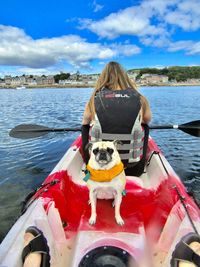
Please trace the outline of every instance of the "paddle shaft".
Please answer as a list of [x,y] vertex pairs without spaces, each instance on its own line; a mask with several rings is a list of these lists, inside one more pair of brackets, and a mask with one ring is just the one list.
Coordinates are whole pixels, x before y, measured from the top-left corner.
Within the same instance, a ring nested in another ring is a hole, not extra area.
[[148,128],[153,129],[178,129],[186,133],[196,137],[200,137],[200,120],[195,120],[197,121],[193,121],[179,125],[165,125],[151,126]]
[[[81,131],[81,128],[49,128],[47,129],[21,129],[23,130],[18,129],[17,132],[63,132],[72,131],[76,132],[77,131]],[[149,126],[150,129],[177,129],[180,127],[177,125],[160,125],[156,126],[157,125],[153,126]]]
[[81,131],[81,128],[49,128],[47,129],[24,129],[20,130],[20,129],[15,132],[19,132],[17,133],[22,132],[27,132],[25,133],[32,132],[48,132],[46,133],[51,132],[64,132],[73,131],[71,132]]
[[[71,128],[50,128],[42,125],[32,124],[22,124],[13,128],[8,134],[12,137],[24,139],[33,138],[41,136],[46,134],[49,132],[74,132],[81,131],[81,127]],[[193,136],[200,137],[200,120],[196,120],[198,121],[192,121],[184,124],[178,125],[155,125],[149,126],[150,129],[178,129],[184,132]]]
[[179,127],[179,125],[154,125],[156,126],[153,125],[148,127],[151,129],[178,129]]

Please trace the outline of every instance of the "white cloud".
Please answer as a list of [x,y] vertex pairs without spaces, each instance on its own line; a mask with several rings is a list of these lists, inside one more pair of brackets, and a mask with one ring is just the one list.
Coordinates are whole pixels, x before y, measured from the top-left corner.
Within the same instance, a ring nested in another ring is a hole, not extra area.
[[194,54],[199,54],[200,56],[200,42],[196,42],[196,44],[195,42],[189,51],[189,54],[193,55]]
[[104,6],[99,4],[94,0],[92,3],[92,6],[94,10],[93,10],[95,13],[98,12],[103,9]]
[[194,0],[188,1],[190,0],[186,0],[178,3],[173,11],[169,11],[164,17],[166,22],[172,25],[178,26],[179,27],[186,31],[194,31],[199,29],[200,27],[200,7],[199,9],[200,4],[199,0],[198,1]]
[[15,27],[0,25],[0,65],[21,66],[26,66],[32,68],[44,68],[58,64],[62,62],[66,62],[76,67],[88,67],[89,62],[95,59],[101,59],[99,60],[109,59],[118,56],[125,56],[135,54],[140,52],[140,49],[134,45],[129,45],[129,53],[126,52],[127,44],[125,44],[123,49],[123,44],[118,45],[111,45],[96,43],[90,43],[79,36],[75,35],[70,35],[53,38],[46,38],[34,40],[21,29]]
[[182,50],[186,50],[190,49],[193,44],[193,42],[191,41],[180,41],[172,43],[171,43],[168,48],[168,51],[173,52],[179,51]]
[[170,45],[171,41],[169,39],[167,33],[166,35],[154,36],[149,36],[149,35],[141,37],[140,40],[144,45],[148,46],[152,46],[160,48],[166,48]]
[[[111,14],[99,20],[84,19],[80,19],[81,29],[88,29],[96,34],[101,38],[113,39],[123,35],[130,36],[136,36],[141,43],[147,46],[164,47],[168,47],[172,41],[173,37],[177,29],[181,29],[184,31],[195,31],[200,29],[200,4],[199,0],[167,0],[163,1],[157,0],[142,0],[139,5],[135,5]],[[198,47],[193,49],[193,52],[198,51]]]
[[185,30],[190,30],[191,26],[191,19],[189,14],[186,14],[179,11],[174,11],[172,12],[171,12],[167,14],[166,13],[165,19],[167,23],[175,25],[180,27]]
[[127,8],[111,14],[98,21],[87,19],[80,19],[81,28],[84,29],[86,28],[97,34],[99,36],[103,38],[107,38],[112,39],[117,37],[121,35],[132,35],[140,37],[148,35],[151,36],[164,36],[168,35],[165,23],[163,19],[163,14],[167,13],[168,7],[179,1],[170,0],[166,1],[154,0],[149,1],[143,1],[140,5]]
[[4,76],[9,74],[10,75],[14,76],[26,74],[27,75],[54,75],[62,71],[67,72],[66,69],[67,68],[62,68],[61,66],[57,67],[39,68],[35,69],[37,68],[22,67],[16,66],[7,66],[4,65],[0,66],[0,77],[4,77]]
[[[82,29],[87,28],[101,37],[105,37],[111,39],[115,38],[121,35],[143,35],[144,31],[147,32],[150,25],[149,24],[149,20],[148,16],[142,16],[137,7],[130,7],[132,8],[127,8],[116,13],[113,13],[103,19],[98,21],[94,21],[86,19],[84,19],[80,20],[81,26]],[[151,33],[154,34],[157,29],[156,29]],[[162,29],[158,29],[159,31]]]
[[116,44],[112,44],[111,46],[113,50],[118,52],[119,54],[120,56],[120,54],[126,56],[130,56],[141,53],[141,49],[138,46],[130,44],[120,44],[114,43]]
[[167,67],[163,65],[153,65],[155,66],[150,66],[150,68],[163,69]]
[[168,51],[172,52],[181,51],[179,50],[183,50],[187,53],[185,54],[192,55],[199,54],[200,56],[200,42],[195,42],[190,40],[188,41],[180,41],[172,43],[170,45],[168,49]]
[[162,1],[158,0],[154,0],[148,1],[150,0],[146,0],[142,1],[140,6],[142,10],[149,11],[150,17],[153,13],[154,14],[158,15],[163,16],[169,8],[174,6],[178,4],[181,0],[168,0]]
[[25,74],[29,75],[27,74],[31,75],[33,74],[36,75],[49,75],[56,74],[60,71],[58,69],[48,68],[39,68],[37,69],[33,68],[29,68],[23,67],[25,68],[17,68],[17,73],[20,74]]

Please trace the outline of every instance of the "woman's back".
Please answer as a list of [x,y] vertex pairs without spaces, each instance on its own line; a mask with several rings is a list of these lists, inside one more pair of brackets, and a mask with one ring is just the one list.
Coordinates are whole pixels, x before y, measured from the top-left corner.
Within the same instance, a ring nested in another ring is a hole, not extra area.
[[[105,67],[99,77],[97,81],[96,86],[90,99],[86,106],[83,118],[83,120],[82,124],[88,124],[94,119],[96,111],[95,110],[95,105],[94,100],[97,93],[105,88],[116,91],[117,90],[124,90],[131,89],[138,92],[137,87],[135,82],[129,78],[128,74],[124,71],[120,64],[116,62],[109,62]],[[151,111],[149,105],[149,104],[146,98],[140,94],[141,110],[141,122],[144,123],[148,123],[151,119]]]
[[138,92],[135,82],[130,79],[118,62],[110,62],[105,67],[98,79],[95,89],[86,106],[83,118],[82,134],[83,146],[83,150],[85,153],[85,159],[88,160],[89,156],[88,152],[85,148],[89,138],[89,128],[92,123],[91,140],[93,141],[108,140],[121,140],[124,144],[120,149],[120,156],[126,166],[133,167],[142,159],[142,167],[139,167],[137,174],[143,171],[144,165],[146,148],[148,140],[148,129],[143,130],[141,126],[142,122],[146,124],[151,120],[151,111],[148,102],[145,97]]

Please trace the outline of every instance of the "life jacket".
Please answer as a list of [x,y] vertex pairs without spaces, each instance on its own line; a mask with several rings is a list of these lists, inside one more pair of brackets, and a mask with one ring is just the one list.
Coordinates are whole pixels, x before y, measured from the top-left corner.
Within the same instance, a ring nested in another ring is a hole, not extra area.
[[124,170],[124,166],[122,162],[120,162],[120,163],[116,165],[110,169],[106,170],[96,170],[90,167],[88,163],[87,168],[88,172],[89,170],[90,175],[89,179],[90,179],[97,182],[109,182],[122,172]]
[[108,141],[118,140],[122,141],[123,145],[119,145],[118,149],[120,156],[122,160],[125,165],[128,163],[135,163],[139,162],[143,155],[143,146],[144,132],[141,126],[140,116],[141,104],[140,99],[140,95],[137,91],[132,89],[118,90],[112,90],[105,88],[100,91],[96,93],[94,101],[96,114],[93,126],[91,130],[91,141],[94,142],[104,140],[110,140]]

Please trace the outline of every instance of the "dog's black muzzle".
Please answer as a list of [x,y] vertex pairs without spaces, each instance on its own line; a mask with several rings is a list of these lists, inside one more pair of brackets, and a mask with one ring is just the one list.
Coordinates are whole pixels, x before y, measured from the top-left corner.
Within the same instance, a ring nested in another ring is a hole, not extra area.
[[106,150],[104,149],[100,149],[99,152],[99,160],[101,160],[105,161],[103,160],[107,161],[108,159],[107,155],[108,157],[107,153],[108,154]]
[[99,149],[99,150],[95,157],[97,162],[101,165],[104,165],[109,163],[112,159],[111,155],[109,153],[106,149]]

